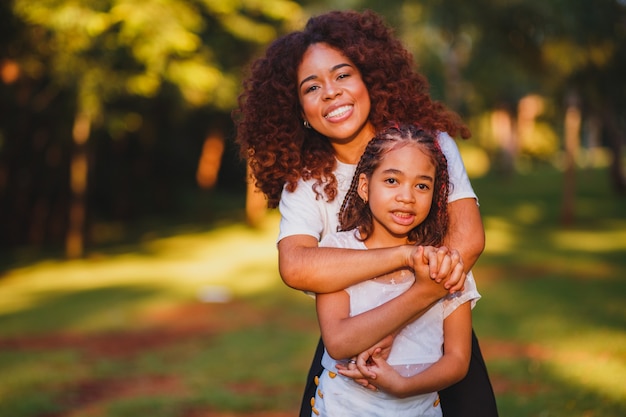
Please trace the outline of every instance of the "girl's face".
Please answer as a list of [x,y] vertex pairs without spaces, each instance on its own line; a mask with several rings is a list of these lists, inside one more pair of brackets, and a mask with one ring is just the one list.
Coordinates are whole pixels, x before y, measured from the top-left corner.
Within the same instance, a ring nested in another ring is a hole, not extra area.
[[358,192],[360,197],[368,201],[373,220],[372,232],[365,242],[369,248],[394,246],[407,243],[407,237],[409,232],[424,221],[428,215],[432,204],[436,169],[430,157],[425,154],[417,144],[409,144],[395,149],[385,154],[379,166],[368,179],[365,174],[360,174]]
[[322,42],[310,46],[304,55],[297,72],[299,98],[303,113],[303,117],[315,130],[329,139],[340,159],[348,159],[343,162],[356,163],[365,146],[374,135],[374,129],[368,119],[371,105],[369,94],[358,69],[349,59],[338,50]]

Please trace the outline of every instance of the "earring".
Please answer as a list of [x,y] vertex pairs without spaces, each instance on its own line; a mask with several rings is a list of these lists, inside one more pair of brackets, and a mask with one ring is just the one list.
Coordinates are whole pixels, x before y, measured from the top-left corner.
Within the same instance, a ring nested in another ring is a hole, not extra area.
[[310,129],[311,129],[311,127],[310,123],[306,120],[304,120],[303,124],[305,128]]

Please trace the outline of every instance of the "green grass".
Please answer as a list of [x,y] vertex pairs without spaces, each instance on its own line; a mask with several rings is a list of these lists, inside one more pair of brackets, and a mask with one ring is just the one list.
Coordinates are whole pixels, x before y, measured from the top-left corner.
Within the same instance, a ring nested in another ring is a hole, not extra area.
[[[313,304],[310,298],[285,286],[277,274],[276,260],[277,213],[271,211],[257,230],[227,220],[211,219],[212,229],[194,223],[181,226],[177,231],[168,227],[130,243],[100,247],[83,260],[36,259],[30,251],[28,261],[8,262],[0,279],[0,417],[71,416],[76,417],[144,415],[170,417],[244,415],[259,412],[295,414],[318,333]],[[493,175],[473,180],[486,228],[487,246],[474,271],[483,298],[474,311],[474,327],[482,346],[503,417],[626,416],[626,286],[626,200],[611,194],[606,170],[579,171],[575,223],[567,228],[560,224],[562,174],[545,166],[528,173],[509,177]],[[227,302],[201,302],[208,295],[227,295]],[[220,199],[220,211],[228,203]]]
[[626,413],[626,316],[626,199],[614,196],[610,191],[606,170],[590,170],[578,173],[574,224],[564,228],[560,222],[562,173],[545,168],[524,175],[508,178],[487,178],[474,180],[475,187],[481,198],[481,209],[486,228],[487,246],[474,271],[483,297],[474,311],[475,328],[484,347],[494,385],[508,387],[497,394],[499,408],[503,416],[620,416]]

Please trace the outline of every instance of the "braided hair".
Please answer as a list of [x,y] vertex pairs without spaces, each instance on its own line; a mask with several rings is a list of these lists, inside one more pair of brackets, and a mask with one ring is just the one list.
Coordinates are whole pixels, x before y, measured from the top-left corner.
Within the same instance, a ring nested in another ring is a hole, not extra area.
[[410,144],[418,145],[423,152],[430,157],[435,169],[435,178],[433,200],[429,214],[424,221],[409,232],[408,238],[409,242],[417,244],[437,246],[441,245],[448,228],[448,217],[447,204],[449,189],[449,176],[447,166],[447,161],[433,133],[413,124],[395,124],[377,134],[368,144],[358,164],[349,189],[344,200],[339,213],[339,231],[347,231],[358,228],[363,241],[372,233],[373,221],[371,210],[358,194],[359,177],[363,172],[369,179],[380,165],[386,154],[391,151]]

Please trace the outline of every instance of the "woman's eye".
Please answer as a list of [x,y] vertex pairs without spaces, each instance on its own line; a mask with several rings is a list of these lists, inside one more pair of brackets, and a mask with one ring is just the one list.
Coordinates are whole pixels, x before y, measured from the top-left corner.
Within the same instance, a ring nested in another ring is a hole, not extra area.
[[344,73],[340,74],[338,77],[338,79],[342,79],[346,78],[350,76],[350,74]]
[[308,87],[305,89],[305,94],[316,90],[319,88],[317,85],[313,85]]

